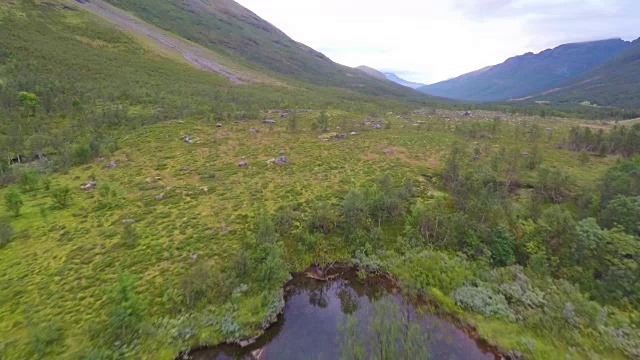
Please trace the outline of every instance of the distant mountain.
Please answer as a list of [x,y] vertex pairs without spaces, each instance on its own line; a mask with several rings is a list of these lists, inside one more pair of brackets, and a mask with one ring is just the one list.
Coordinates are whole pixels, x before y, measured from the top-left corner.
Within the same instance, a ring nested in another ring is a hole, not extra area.
[[366,66],[363,65],[361,66],[356,67],[356,69],[360,70],[370,76],[379,80],[387,81],[388,80],[386,76],[381,72],[373,68]]
[[499,101],[523,97],[552,88],[606,62],[621,53],[629,47],[631,43],[618,39],[605,40],[561,45],[553,49],[546,50],[538,54],[530,53],[510,58],[501,64],[484,68],[449,80],[419,88],[419,91],[432,95],[454,99],[473,101]]
[[387,79],[398,84],[414,89],[417,89],[421,87],[426,86],[425,84],[408,81],[401,78],[396,75],[396,74],[388,72],[385,72],[384,75]]
[[640,38],[633,42],[627,50],[602,65],[590,70],[563,84],[542,94],[530,98],[537,100],[545,100],[560,103],[579,103],[588,102],[594,105],[605,106],[612,106],[630,109],[640,109]]

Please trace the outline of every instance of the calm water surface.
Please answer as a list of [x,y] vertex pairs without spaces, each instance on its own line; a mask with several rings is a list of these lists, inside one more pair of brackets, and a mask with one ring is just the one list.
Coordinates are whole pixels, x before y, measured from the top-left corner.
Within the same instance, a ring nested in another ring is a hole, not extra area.
[[286,307],[278,322],[271,327],[259,341],[245,348],[234,346],[221,346],[192,352],[191,357],[196,360],[252,359],[272,360],[340,359],[342,353],[343,333],[340,329],[340,324],[344,324],[350,315],[359,321],[366,321],[372,317],[375,309],[374,304],[384,301],[396,304],[403,314],[412,321],[420,324],[427,339],[425,344],[429,353],[429,359],[442,359],[489,360],[498,359],[494,352],[481,342],[474,339],[451,323],[434,314],[419,313],[413,305],[404,301],[385,280],[372,278],[363,282],[355,277],[353,272],[349,272],[334,280],[323,283],[297,274],[287,286]]

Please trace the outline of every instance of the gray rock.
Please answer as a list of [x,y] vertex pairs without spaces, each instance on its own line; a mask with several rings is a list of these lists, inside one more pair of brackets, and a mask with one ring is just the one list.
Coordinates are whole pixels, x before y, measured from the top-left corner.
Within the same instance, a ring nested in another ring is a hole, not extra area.
[[345,139],[347,138],[347,134],[337,134],[332,137],[335,139]]
[[162,193],[160,194],[156,196],[155,195],[155,200],[158,201],[164,200],[165,196],[165,193]]
[[103,170],[107,170],[115,168],[117,166],[116,162],[113,162],[113,161],[108,164],[102,167]]
[[248,166],[248,162],[244,160],[238,162],[238,166],[242,168],[247,168]]
[[217,123],[216,126],[217,128],[221,128],[224,126],[220,123]]
[[282,156],[279,157],[275,159],[275,164],[280,165],[285,165],[288,161],[288,159],[286,157]]
[[382,129],[382,126],[380,124],[376,123],[374,124],[372,124],[372,128],[375,129]]
[[280,155],[284,155],[286,152],[286,150],[282,149],[284,150],[280,150],[279,153]]
[[185,135],[181,137],[181,140],[186,143],[192,143],[193,141],[193,139],[189,136]]
[[386,149],[385,152],[386,155],[392,155],[393,153],[394,152],[390,149]]
[[527,157],[531,155],[527,152],[523,152],[520,154],[524,157]]
[[260,131],[258,129],[254,129],[252,128],[248,131],[252,134],[258,134]]
[[352,135],[358,135],[358,133],[354,131],[353,131],[349,134]]
[[266,119],[268,120],[264,120],[263,123],[268,124],[276,124],[277,122],[276,120]]
[[81,185],[80,188],[82,190],[87,190],[94,189],[97,185],[96,181],[91,180],[93,181],[88,181],[88,182]]

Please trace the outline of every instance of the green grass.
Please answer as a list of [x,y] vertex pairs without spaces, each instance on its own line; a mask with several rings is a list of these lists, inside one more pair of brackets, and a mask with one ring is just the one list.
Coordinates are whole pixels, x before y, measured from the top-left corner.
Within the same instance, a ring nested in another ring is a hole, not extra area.
[[[55,322],[63,325],[66,341],[58,356],[69,359],[88,344],[86,329],[93,323],[104,321],[105,294],[115,283],[118,274],[127,271],[139,277],[139,290],[149,302],[148,318],[171,317],[171,303],[167,298],[191,266],[191,253],[222,267],[237,253],[256,215],[265,209],[272,211],[287,203],[304,212],[319,199],[335,202],[350,189],[385,174],[412,181],[424,197],[431,187],[423,176],[438,174],[444,157],[454,142],[466,140],[452,129],[451,124],[437,115],[423,117],[428,123],[420,126],[389,116],[392,129],[374,130],[364,124],[360,115],[330,110],[331,128],[341,126],[359,133],[344,140],[323,141],[309,128],[318,113],[300,115],[300,130],[294,134],[287,132],[285,122],[268,127],[259,120],[225,124],[221,129],[208,122],[193,120],[171,121],[120,134],[120,149],[104,162],[75,167],[68,174],[52,176],[52,189],[67,185],[73,188],[73,204],[63,211],[51,208],[51,192],[43,189],[27,194],[21,217],[9,219],[16,232],[15,240],[0,251],[0,315],[0,341],[9,343],[6,357],[17,358],[27,349],[31,323]],[[574,176],[581,187],[593,183],[614,159],[599,159],[584,167],[579,166],[576,154],[548,145],[545,140],[540,140],[550,164],[564,169]],[[350,255],[337,239],[327,239],[325,247],[299,259],[289,250],[285,255],[290,270],[300,270],[319,259],[348,259]],[[516,127],[515,122],[502,125],[501,135],[477,143],[490,152],[502,146],[522,146],[508,133]],[[247,298],[237,314],[245,324],[260,324],[264,315],[256,298]],[[156,338],[148,338],[142,348],[149,354],[168,358],[181,350]],[[125,219],[134,220],[139,239],[135,249],[127,249],[119,243]],[[114,194],[102,199],[98,190],[82,191],[78,187],[90,178],[95,178],[99,187],[108,184]],[[556,128],[555,137],[561,137],[571,124],[549,120],[541,125]],[[284,149],[290,164],[279,166],[268,162],[279,154]],[[224,340],[222,334],[208,334],[200,340],[209,344]],[[117,167],[108,171],[100,168],[109,161],[116,161]],[[193,136],[195,142],[189,145],[180,140],[181,135]],[[238,167],[237,162],[244,158],[250,163],[247,169]],[[167,195],[161,202],[154,199],[160,192]],[[260,134],[250,134],[249,128],[259,128]],[[0,199],[7,192],[0,188]],[[490,331],[486,337],[497,339]],[[392,155],[385,154],[386,149],[392,149]],[[44,218],[41,209],[47,209]]]

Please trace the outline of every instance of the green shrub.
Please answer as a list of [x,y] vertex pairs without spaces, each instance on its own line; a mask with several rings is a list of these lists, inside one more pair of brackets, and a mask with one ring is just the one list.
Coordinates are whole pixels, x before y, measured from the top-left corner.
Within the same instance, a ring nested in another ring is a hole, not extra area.
[[493,316],[497,316],[512,321],[515,319],[504,296],[496,293],[488,287],[463,286],[455,290],[451,295],[452,299],[461,307],[474,311],[488,317]]
[[39,180],[39,175],[36,169],[27,168],[20,171],[19,176],[19,184],[21,188],[24,192],[29,192],[34,191],[38,188]]
[[53,203],[54,207],[61,209],[67,208],[72,199],[72,189],[68,186],[63,186],[52,191],[52,195]]
[[8,211],[12,213],[16,217],[20,215],[20,210],[24,204],[24,200],[22,194],[18,190],[14,188],[9,191],[5,195],[5,206]]
[[7,245],[12,239],[14,233],[13,229],[10,225],[3,222],[0,222],[0,249]]
[[403,285],[408,291],[422,292],[426,292],[429,287],[434,287],[439,289],[443,292],[448,293],[463,285],[471,276],[466,260],[460,257],[452,257],[446,254],[432,251],[426,251],[416,254],[409,254],[394,261],[392,265],[391,272],[397,275]]

